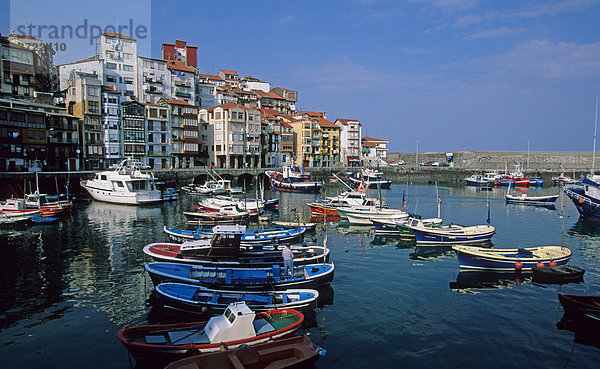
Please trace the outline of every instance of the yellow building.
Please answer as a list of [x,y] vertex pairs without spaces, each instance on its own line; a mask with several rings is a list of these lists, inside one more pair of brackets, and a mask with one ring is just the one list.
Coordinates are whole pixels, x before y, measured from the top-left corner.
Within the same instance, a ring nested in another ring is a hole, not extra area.
[[321,145],[320,150],[321,154],[320,167],[330,167],[340,162],[340,128],[336,125],[326,119],[318,118],[315,120],[317,120],[322,132],[321,137]]
[[292,119],[286,122],[292,126],[295,138],[294,153],[294,163],[300,166],[307,167],[316,167],[320,166],[321,154],[320,156],[321,138],[321,129],[317,120],[315,119],[304,119],[301,117],[294,117],[298,119]]

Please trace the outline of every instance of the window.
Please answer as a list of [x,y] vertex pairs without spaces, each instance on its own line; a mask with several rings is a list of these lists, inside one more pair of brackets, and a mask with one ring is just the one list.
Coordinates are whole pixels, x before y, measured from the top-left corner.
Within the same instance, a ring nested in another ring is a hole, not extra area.
[[90,96],[99,96],[99,94],[100,88],[98,87],[92,86],[88,86],[87,89],[87,94]]
[[124,77],[125,84],[133,84],[134,80],[133,82],[133,78],[126,77],[125,79]]
[[105,64],[106,68],[109,69],[115,70],[117,69],[117,65],[116,63],[112,63],[108,62],[106,63]]
[[116,76],[108,74],[106,76],[107,83],[108,82],[116,83],[117,81]]
[[131,65],[125,65],[127,64],[123,65],[123,71],[132,72],[133,70],[133,66]]
[[99,106],[98,102],[90,102],[92,101],[88,102],[88,110],[91,112],[95,112],[96,114],[99,110]]

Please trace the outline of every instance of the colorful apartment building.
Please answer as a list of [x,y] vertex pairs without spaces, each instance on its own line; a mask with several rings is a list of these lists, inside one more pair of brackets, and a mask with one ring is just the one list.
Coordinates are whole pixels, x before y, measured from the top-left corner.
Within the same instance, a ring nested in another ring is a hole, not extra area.
[[211,141],[212,152],[211,159],[218,168],[255,168],[260,166],[261,130],[261,115],[259,110],[247,108],[232,102],[231,102],[208,109],[202,109],[199,114],[201,122],[207,122],[209,126],[208,136]]
[[321,137],[321,158],[320,167],[330,167],[340,163],[340,128],[335,124],[326,119],[316,118],[317,122],[318,122],[322,132]]

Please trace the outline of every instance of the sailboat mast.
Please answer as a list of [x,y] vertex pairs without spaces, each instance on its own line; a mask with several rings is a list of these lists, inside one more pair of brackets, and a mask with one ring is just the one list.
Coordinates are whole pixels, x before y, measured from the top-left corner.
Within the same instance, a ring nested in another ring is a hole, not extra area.
[[598,111],[598,95],[596,98],[595,121],[594,134],[593,152],[591,173],[592,175],[594,174],[595,162],[596,141],[597,135],[597,129]]

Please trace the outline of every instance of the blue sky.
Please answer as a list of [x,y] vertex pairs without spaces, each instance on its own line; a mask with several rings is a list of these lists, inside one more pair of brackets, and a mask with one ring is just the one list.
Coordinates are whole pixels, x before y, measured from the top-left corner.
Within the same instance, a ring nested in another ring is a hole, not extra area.
[[[144,51],[160,58],[160,44],[180,39],[198,47],[200,72],[216,74],[220,68],[238,71],[241,76],[250,75],[299,92],[298,108],[306,110],[326,111],[329,119],[344,118],[359,119],[363,124],[363,135],[389,139],[391,151],[414,152],[419,140],[419,151],[502,150],[527,150],[528,140],[532,151],[592,151],[596,97],[600,92],[600,0],[497,1],[489,0],[382,0],[322,1],[151,1],[128,2],[127,8],[104,6],[102,10],[86,3],[65,16],[80,20],[87,14],[106,14],[107,18],[119,16],[119,22],[151,10],[151,38],[144,39]],[[56,55],[75,59],[88,56],[93,49],[83,46],[69,51],[83,55]],[[10,21],[3,11],[1,34],[8,34]]]

